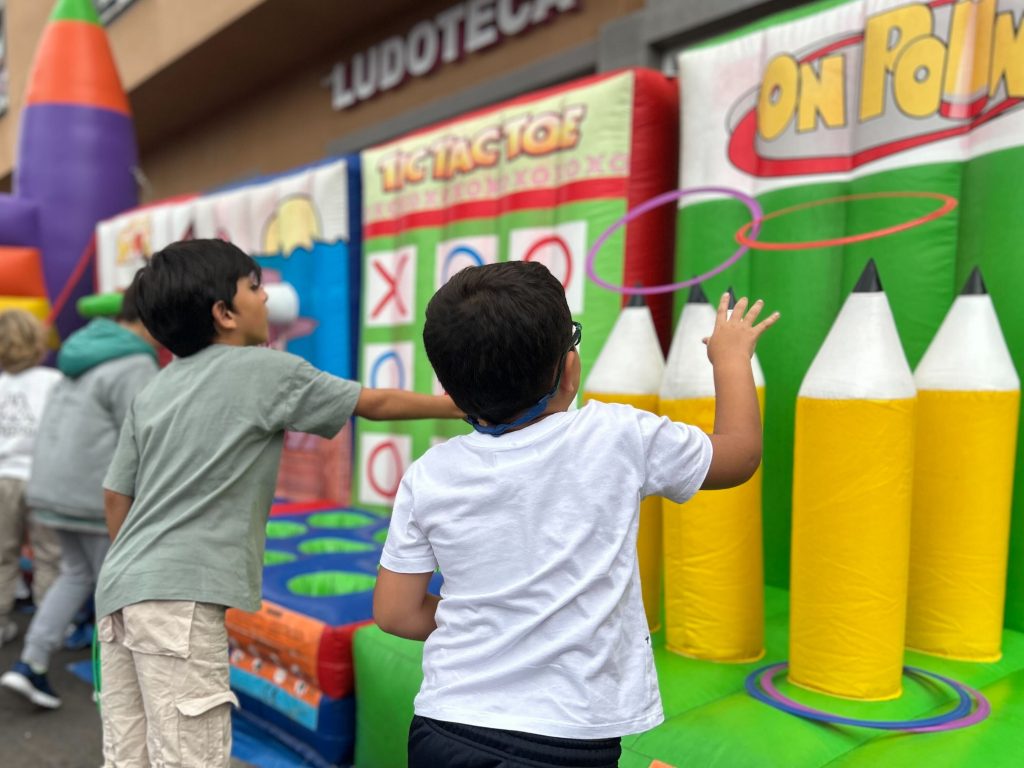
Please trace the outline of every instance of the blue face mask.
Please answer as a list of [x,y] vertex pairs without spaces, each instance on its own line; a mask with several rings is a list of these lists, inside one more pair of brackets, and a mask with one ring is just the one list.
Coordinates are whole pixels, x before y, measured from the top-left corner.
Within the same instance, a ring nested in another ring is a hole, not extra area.
[[558,363],[556,380],[551,389],[547,392],[532,406],[512,422],[489,425],[481,424],[475,417],[468,415],[464,418],[477,432],[493,436],[500,436],[511,430],[522,426],[534,420],[544,413],[550,400],[557,393],[565,361],[568,353],[577,347],[581,341],[582,335],[582,323],[573,320],[573,333],[570,341],[570,345],[562,355]]

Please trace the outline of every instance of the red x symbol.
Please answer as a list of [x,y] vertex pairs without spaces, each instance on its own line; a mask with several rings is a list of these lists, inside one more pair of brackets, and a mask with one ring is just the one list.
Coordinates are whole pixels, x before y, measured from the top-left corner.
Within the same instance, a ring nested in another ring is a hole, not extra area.
[[398,258],[395,268],[394,275],[389,274],[380,261],[373,261],[373,267],[389,286],[387,292],[371,312],[371,317],[377,318],[388,303],[393,300],[397,307],[400,316],[406,316],[407,309],[402,299],[398,284],[408,260],[408,253],[401,253]]

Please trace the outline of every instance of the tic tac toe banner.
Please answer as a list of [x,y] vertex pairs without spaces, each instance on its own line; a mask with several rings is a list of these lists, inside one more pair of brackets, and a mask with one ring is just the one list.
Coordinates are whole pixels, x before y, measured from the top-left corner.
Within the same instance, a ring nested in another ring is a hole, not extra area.
[[[360,195],[358,163],[345,159],[332,159],[317,165],[205,195],[178,199],[131,211],[101,223],[97,228],[99,289],[104,292],[123,289],[152,254],[173,241],[196,238],[221,238],[234,242],[262,265],[264,284],[287,283],[299,301],[293,316],[271,326],[271,345],[303,357],[321,369],[345,378],[355,378],[360,258]],[[348,430],[331,442],[310,436],[288,435],[278,492],[292,498],[328,498],[345,503],[348,499],[351,449]]]
[[[399,139],[363,152],[365,250],[361,317],[360,380],[366,385],[439,393],[440,389],[424,352],[421,337],[425,306],[437,288],[464,267],[514,259],[538,260],[563,282],[572,315],[586,326],[581,354],[586,373],[618,316],[622,295],[595,285],[586,275],[586,254],[600,235],[618,222],[631,207],[674,186],[678,98],[674,84],[659,73],[629,69],[529,95]],[[356,502],[381,511],[389,509],[404,469],[435,442],[467,429],[461,422],[396,424],[362,423],[357,426]],[[602,278],[618,285],[653,285],[671,277],[672,211],[658,211],[617,229],[597,255],[594,266]],[[670,303],[665,299],[651,302],[657,324],[667,342]]]
[[[764,490],[767,577],[770,583],[785,584],[788,560],[794,412],[797,389],[843,302],[869,258],[875,258],[909,364],[915,367],[973,267],[980,266],[1017,366],[1024,360],[1024,262],[1017,256],[1024,231],[1024,33],[1022,0],[934,0],[930,3],[899,0],[830,1],[799,8],[679,55],[681,98],[681,188],[728,187],[733,196],[695,194],[682,199],[677,219],[677,279],[712,274],[738,250],[737,236],[754,244],[734,265],[705,279],[705,291],[712,297],[729,285],[763,298],[784,317],[759,346],[767,393]],[[1024,629],[1024,485],[1020,458],[1011,549],[1007,625]],[[765,217],[757,233],[748,226],[754,201]]]

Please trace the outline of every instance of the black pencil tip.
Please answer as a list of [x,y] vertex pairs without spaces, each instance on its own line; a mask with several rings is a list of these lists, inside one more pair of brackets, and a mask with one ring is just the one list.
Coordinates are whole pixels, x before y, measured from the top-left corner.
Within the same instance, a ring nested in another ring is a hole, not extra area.
[[960,295],[983,295],[988,293],[987,288],[981,273],[980,267],[975,266],[964,285]]
[[854,293],[861,292],[866,293],[883,291],[881,282],[874,259],[869,259],[856,284],[853,289]]

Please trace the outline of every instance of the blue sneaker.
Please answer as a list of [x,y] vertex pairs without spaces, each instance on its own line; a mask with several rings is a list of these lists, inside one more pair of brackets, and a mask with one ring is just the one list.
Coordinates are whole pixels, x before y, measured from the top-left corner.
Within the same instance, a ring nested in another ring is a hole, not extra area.
[[93,640],[93,624],[90,622],[73,626],[68,632],[64,641],[64,648],[69,650],[76,651],[85,649],[91,647]]
[[13,665],[12,669],[0,676],[0,685],[20,694],[37,706],[49,709],[55,709],[61,706],[61,701],[51,687],[45,674],[33,672],[31,668],[25,662],[19,661]]

